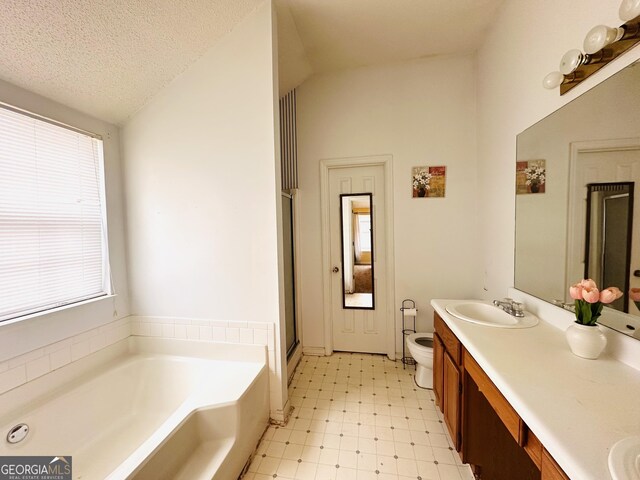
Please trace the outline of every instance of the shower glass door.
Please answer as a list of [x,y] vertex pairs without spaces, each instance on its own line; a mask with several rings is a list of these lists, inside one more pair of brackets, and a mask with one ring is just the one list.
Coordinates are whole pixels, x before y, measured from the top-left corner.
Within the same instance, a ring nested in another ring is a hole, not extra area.
[[296,320],[295,289],[294,250],[293,224],[294,220],[293,213],[293,197],[287,193],[282,192],[282,214],[283,236],[284,276],[285,310],[285,326],[287,358],[289,358],[295,349],[298,343]]

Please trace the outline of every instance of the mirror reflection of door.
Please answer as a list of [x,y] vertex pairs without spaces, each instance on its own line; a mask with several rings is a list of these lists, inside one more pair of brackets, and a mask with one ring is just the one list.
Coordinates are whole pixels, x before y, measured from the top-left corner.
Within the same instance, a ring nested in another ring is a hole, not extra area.
[[361,193],[359,194],[340,194],[341,229],[342,236],[343,308],[358,309],[375,309],[373,273],[373,234],[372,211],[372,193]]
[[616,182],[614,183],[594,183],[587,185],[587,226],[585,246],[585,278],[593,278],[601,288],[612,286],[620,288],[623,292],[624,296],[607,306],[623,312],[629,312],[629,275],[633,220],[634,182]]

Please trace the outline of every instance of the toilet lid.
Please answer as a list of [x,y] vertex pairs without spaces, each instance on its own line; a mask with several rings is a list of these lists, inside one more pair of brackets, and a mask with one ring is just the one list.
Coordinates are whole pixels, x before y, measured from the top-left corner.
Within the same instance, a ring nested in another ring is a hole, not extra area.
[[432,338],[424,337],[419,337],[415,339],[415,342],[419,345],[426,347],[433,348],[433,340]]

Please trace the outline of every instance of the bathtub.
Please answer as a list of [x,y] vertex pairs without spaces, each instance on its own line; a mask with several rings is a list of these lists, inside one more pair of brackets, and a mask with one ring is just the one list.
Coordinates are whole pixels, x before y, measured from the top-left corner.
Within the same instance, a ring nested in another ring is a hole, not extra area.
[[[268,375],[265,347],[223,344],[143,337],[129,338],[8,392],[0,396],[0,455],[18,455],[73,456],[73,478],[78,480],[123,479],[148,480],[177,479],[201,479],[232,480],[238,477],[269,422]],[[4,438],[11,428],[20,423],[29,425],[29,433],[23,441],[12,445]]]

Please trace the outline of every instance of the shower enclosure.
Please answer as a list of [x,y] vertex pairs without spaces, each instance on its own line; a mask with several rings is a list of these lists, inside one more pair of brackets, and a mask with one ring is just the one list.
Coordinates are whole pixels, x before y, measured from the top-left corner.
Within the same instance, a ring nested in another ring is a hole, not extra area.
[[287,359],[290,358],[299,342],[297,329],[296,314],[295,290],[294,247],[294,202],[293,195],[282,191],[282,217],[283,239],[284,281],[285,305],[285,322],[286,344]]

